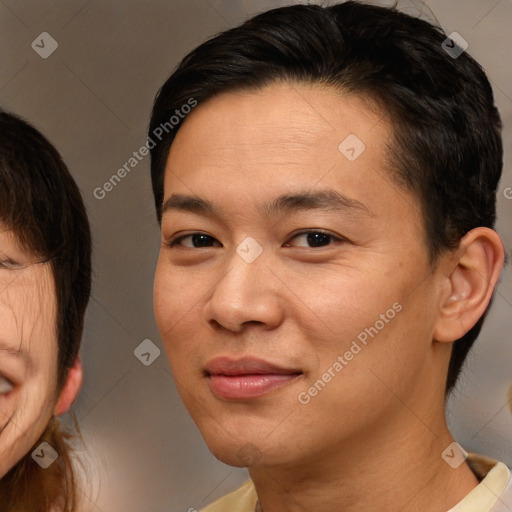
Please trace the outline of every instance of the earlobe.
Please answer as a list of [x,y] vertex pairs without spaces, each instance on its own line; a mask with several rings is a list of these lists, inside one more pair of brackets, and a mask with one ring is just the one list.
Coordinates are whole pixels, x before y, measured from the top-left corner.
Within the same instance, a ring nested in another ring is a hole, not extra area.
[[83,379],[83,368],[79,357],[77,357],[73,366],[69,371],[67,379],[61,392],[57,403],[55,407],[55,414],[58,416],[67,412],[73,403],[81,387]]
[[495,231],[484,227],[479,227],[470,231],[462,238],[457,256],[456,265],[451,274],[446,276],[448,292],[442,303],[439,317],[434,330],[434,340],[444,342],[452,342],[460,338],[470,330],[484,313],[490,301],[504,263],[504,248],[500,237]]

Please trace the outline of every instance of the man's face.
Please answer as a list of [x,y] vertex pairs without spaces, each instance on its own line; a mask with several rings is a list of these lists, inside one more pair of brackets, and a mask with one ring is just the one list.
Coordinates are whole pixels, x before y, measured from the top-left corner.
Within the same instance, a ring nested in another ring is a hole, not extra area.
[[[396,186],[384,164],[391,133],[389,123],[362,99],[318,86],[278,84],[250,93],[226,93],[196,107],[180,129],[170,151],[165,175],[162,244],[155,277],[154,302],[156,319],[182,399],[215,456],[231,465],[284,464],[328,454],[354,439],[369,443],[377,430],[388,431],[392,440],[401,435],[395,428],[399,423],[406,432],[411,421],[433,412],[426,409],[442,396],[446,366],[437,364],[440,349],[431,340],[441,295],[438,275],[430,270],[420,210],[414,196]],[[182,196],[193,196],[196,200],[184,201]],[[200,207],[206,201],[212,208]]]
[[50,263],[33,263],[35,258],[20,248],[14,236],[0,225],[0,478],[4,476],[32,447],[44,430],[52,415],[56,400],[57,368],[56,306],[56,297]]

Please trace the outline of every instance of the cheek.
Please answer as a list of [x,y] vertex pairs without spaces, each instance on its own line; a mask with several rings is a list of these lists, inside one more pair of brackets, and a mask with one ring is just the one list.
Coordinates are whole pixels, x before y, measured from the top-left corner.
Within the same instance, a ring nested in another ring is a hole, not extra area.
[[162,256],[160,256],[155,274],[153,297],[154,309],[156,322],[161,336],[164,343],[172,332],[174,325],[183,313],[178,306],[182,303],[183,292],[182,288],[162,261]]
[[7,417],[1,416],[2,428],[0,435],[0,478],[28,453],[43,433],[53,414],[53,388],[42,379],[40,383],[38,379],[34,379],[29,383],[25,383],[22,389],[18,389],[13,401],[9,406]]
[[421,368],[430,344],[430,330],[432,322],[425,310],[429,295],[429,282],[392,271],[393,263],[385,272],[368,269],[364,271],[342,268],[337,268],[312,282],[313,275],[297,282],[296,286],[309,310],[305,315],[295,315],[309,342],[309,350],[316,355],[318,363],[310,366],[308,385],[325,375],[325,380],[334,382],[328,386],[335,394],[342,393],[348,396],[358,396],[370,392],[372,383],[379,385],[378,376],[391,385],[401,386],[403,380],[414,379],[414,372]]
[[[362,270],[341,263],[325,268],[312,268],[305,272],[289,273],[281,278],[290,285],[292,293],[289,298],[289,304],[294,304],[294,320],[299,323],[307,339],[311,339],[316,351],[325,350],[330,358],[348,349],[351,343],[359,335],[364,338],[365,329],[374,326],[375,322],[380,321],[380,315],[392,308],[399,294],[389,283],[382,283],[382,273],[373,273],[366,269]],[[390,317],[395,312],[391,310]]]
[[171,363],[173,355],[182,350],[188,351],[193,350],[193,338],[198,329],[198,303],[207,290],[203,288],[202,280],[189,273],[181,272],[177,269],[171,269],[160,255],[155,275],[153,298],[155,318],[160,335]]
[[50,420],[56,400],[57,360],[58,349],[55,329],[57,313],[56,299],[49,267],[31,266],[19,276],[15,283],[2,293],[0,307],[0,317],[1,333],[11,344],[21,347],[28,355],[29,362],[17,365],[12,378],[16,388],[7,396],[3,397],[3,410],[7,414],[0,414],[0,420],[2,427],[0,435],[0,469],[9,469],[25,455],[39,438]]

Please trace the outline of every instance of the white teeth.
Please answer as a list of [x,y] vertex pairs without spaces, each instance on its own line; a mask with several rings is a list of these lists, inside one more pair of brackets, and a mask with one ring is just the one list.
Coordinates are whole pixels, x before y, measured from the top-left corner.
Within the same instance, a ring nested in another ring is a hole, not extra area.
[[13,388],[13,386],[9,381],[2,377],[0,377],[0,395],[9,393]]

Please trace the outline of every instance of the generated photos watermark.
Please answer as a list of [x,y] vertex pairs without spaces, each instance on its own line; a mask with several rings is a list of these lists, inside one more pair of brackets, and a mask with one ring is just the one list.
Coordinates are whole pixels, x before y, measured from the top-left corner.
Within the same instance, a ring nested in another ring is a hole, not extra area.
[[306,405],[310,403],[313,397],[317,396],[326,386],[330,382],[345,368],[354,357],[362,351],[362,349],[384,329],[386,325],[390,323],[403,308],[400,303],[396,302],[383,314],[381,314],[378,320],[373,325],[362,330],[352,342],[350,347],[343,355],[339,355],[333,363],[312,386],[298,394],[298,400],[301,404]]
[[189,98],[187,102],[180,107],[180,109],[175,109],[174,114],[166,122],[161,124],[152,131],[152,136],[148,136],[144,144],[136,151],[134,151],[124,164],[100,187],[96,187],[93,191],[93,195],[97,200],[102,200],[139,164],[162,139],[165,134],[169,134],[192,110],[199,103],[193,98]]
[[34,461],[38,463],[41,468],[46,469],[54,463],[58,458],[58,453],[48,442],[43,442],[32,452],[31,456]]
[[453,469],[457,468],[468,458],[468,454],[458,443],[454,441],[442,452],[441,456],[446,463]]
[[58,42],[47,32],[43,32],[34,39],[31,45],[32,48],[42,59],[46,59],[51,56],[58,47]]

